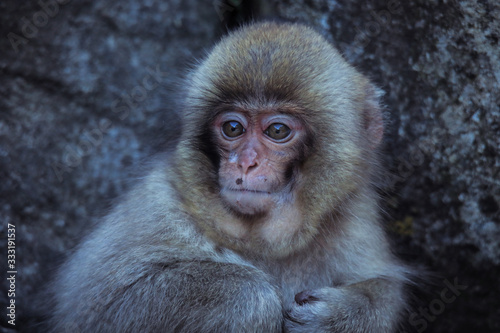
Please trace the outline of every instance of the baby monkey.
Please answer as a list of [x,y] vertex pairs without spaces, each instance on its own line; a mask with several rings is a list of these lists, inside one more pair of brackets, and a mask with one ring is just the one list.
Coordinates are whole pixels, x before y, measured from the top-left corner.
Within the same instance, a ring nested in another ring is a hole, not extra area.
[[408,271],[392,254],[380,223],[375,182],[379,167],[377,156],[384,129],[378,90],[349,64],[321,35],[306,26],[286,23],[260,23],[243,27],[223,38],[185,79],[185,98],[180,111],[183,125],[181,137],[175,149],[158,157],[151,171],[80,245],[60,271],[53,285],[55,303],[50,324],[54,332],[394,332],[406,303],[403,290]]

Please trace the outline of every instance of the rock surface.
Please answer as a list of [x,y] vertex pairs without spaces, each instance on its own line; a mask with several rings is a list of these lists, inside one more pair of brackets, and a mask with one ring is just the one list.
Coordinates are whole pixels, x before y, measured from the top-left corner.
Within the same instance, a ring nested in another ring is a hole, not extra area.
[[[385,102],[389,111],[385,144],[391,172],[384,193],[388,203],[388,223],[399,253],[411,262],[426,265],[436,276],[434,284],[424,287],[429,292],[408,316],[406,332],[498,332],[500,328],[500,88],[500,5],[495,1],[332,1],[325,0],[247,1],[123,1],[60,1],[23,2],[8,0],[0,3],[0,163],[0,249],[6,258],[8,223],[16,225],[16,329],[23,332],[23,323],[37,322],[36,309],[30,309],[30,298],[38,292],[65,255],[111,205],[112,200],[125,191],[141,173],[133,168],[177,136],[178,123],[175,114],[176,79],[182,71],[216,41],[228,19],[236,21],[249,15],[249,11],[308,23],[322,33],[344,53],[345,57],[386,91]],[[8,281],[2,278],[0,304],[7,304]],[[16,332],[3,314],[0,323],[4,332]],[[452,301],[441,297],[443,289],[454,292]],[[1,259],[0,268],[6,273],[6,260]]]

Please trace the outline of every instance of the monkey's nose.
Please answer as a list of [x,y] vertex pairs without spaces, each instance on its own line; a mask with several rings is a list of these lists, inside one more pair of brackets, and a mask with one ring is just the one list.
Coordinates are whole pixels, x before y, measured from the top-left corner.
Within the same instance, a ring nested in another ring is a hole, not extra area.
[[238,166],[244,174],[246,174],[254,169],[258,166],[257,157],[257,153],[254,149],[250,149],[243,152],[238,162]]
[[246,174],[250,172],[257,167],[258,164],[255,162],[253,163],[241,163],[239,164],[239,168],[242,170],[243,174]]

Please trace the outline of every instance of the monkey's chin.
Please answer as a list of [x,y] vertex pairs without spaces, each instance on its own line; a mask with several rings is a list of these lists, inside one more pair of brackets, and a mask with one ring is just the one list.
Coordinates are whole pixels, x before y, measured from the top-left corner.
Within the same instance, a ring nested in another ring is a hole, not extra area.
[[247,190],[240,190],[222,189],[221,194],[223,199],[232,209],[241,214],[252,216],[265,214],[266,212],[270,211],[274,203],[273,197],[271,192]]

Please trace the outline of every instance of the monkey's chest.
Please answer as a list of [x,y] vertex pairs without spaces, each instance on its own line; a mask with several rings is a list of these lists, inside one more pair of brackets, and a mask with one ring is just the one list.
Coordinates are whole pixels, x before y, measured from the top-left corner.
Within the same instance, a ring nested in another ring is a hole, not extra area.
[[338,278],[333,271],[332,263],[312,257],[299,257],[294,260],[273,263],[264,265],[260,265],[263,270],[271,276],[275,284],[280,290],[284,300],[293,300],[293,297],[298,293],[305,290],[312,290],[324,287],[330,287],[335,285]]

